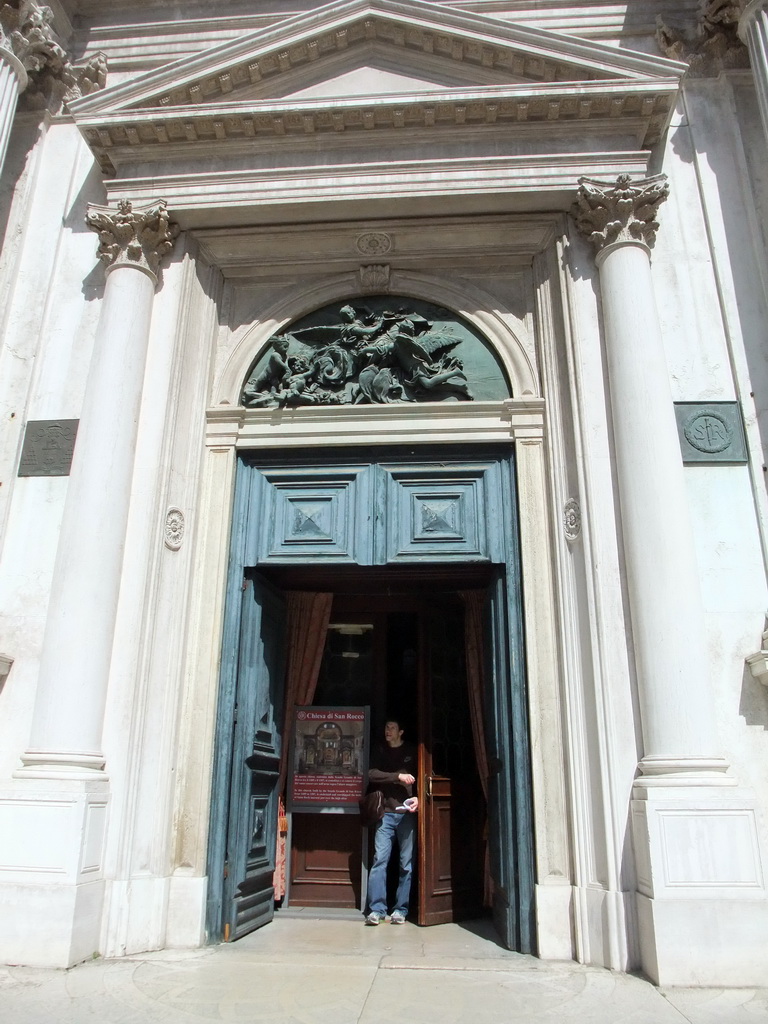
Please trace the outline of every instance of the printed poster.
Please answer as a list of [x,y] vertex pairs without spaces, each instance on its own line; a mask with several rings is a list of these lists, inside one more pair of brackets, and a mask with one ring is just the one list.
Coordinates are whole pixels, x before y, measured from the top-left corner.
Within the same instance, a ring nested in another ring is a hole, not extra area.
[[357,812],[357,806],[367,787],[367,761],[368,707],[348,707],[340,708],[303,706],[296,708],[295,723],[293,733],[288,810],[303,812]]

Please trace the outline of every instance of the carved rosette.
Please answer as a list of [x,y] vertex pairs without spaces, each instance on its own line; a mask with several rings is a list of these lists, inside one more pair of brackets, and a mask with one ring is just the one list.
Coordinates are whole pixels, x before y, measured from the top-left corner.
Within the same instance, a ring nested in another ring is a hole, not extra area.
[[574,498],[570,498],[565,502],[563,510],[563,520],[564,532],[567,540],[571,543],[575,542],[581,534],[582,522],[582,515],[579,501]]
[[357,237],[356,245],[359,253],[369,256],[380,256],[389,252],[392,248],[392,240],[391,236],[383,232],[366,232]]
[[156,279],[159,271],[161,259],[172,249],[173,242],[179,231],[178,225],[171,223],[165,200],[140,210],[134,210],[131,201],[119,200],[117,212],[107,207],[89,206],[86,216],[86,224],[98,233],[99,239],[98,256],[110,270],[118,266],[132,266],[145,272]]
[[579,230],[592,241],[598,251],[613,243],[632,242],[652,247],[659,225],[657,219],[658,210],[669,194],[669,186],[665,175],[658,175],[634,182],[629,175],[620,175],[615,183],[598,181],[586,178],[579,179],[580,187],[571,214]]
[[164,526],[164,544],[171,550],[176,551],[180,549],[183,541],[185,529],[185,519],[182,510],[176,507],[170,507],[167,511]]
[[33,0],[16,0],[16,2],[4,4],[0,10],[0,45],[10,50],[27,73],[26,93],[28,105],[35,107],[50,105],[56,106],[105,87],[107,64],[104,53],[95,54],[84,67],[74,67],[54,28],[54,15],[50,7],[39,4]]

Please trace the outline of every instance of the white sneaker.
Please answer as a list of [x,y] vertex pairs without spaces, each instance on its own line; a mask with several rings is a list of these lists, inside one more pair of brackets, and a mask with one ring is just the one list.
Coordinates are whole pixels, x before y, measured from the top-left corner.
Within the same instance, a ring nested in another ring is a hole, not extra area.
[[401,911],[396,911],[392,913],[390,920],[390,924],[401,925],[405,923],[406,919],[405,915]]
[[383,919],[383,915],[377,912],[373,911],[366,916],[365,921],[366,925],[375,926],[379,925],[382,919]]

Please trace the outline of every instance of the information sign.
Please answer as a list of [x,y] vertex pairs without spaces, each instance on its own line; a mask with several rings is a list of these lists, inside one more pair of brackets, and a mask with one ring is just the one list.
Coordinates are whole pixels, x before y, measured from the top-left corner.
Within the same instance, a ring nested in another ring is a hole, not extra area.
[[367,775],[368,707],[296,707],[292,744],[288,810],[293,812],[334,813],[357,813],[358,802],[365,792]]

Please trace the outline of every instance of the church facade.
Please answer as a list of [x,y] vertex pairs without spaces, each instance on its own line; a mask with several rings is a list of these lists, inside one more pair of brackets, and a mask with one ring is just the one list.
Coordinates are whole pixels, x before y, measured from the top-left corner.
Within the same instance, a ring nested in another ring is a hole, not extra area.
[[419,748],[419,866],[411,917],[425,927],[487,913],[507,946],[535,956],[644,972],[659,985],[763,985],[768,931],[768,341],[768,3],[733,0],[342,0],[332,3],[169,0],[15,0],[0,12],[0,415],[0,957],[10,963],[66,967],[88,958],[236,940],[291,906],[364,908],[366,851],[356,814],[293,813],[287,781],[297,708],[318,707],[311,758],[356,776],[370,738],[333,725],[336,707],[375,733],[395,713]]

